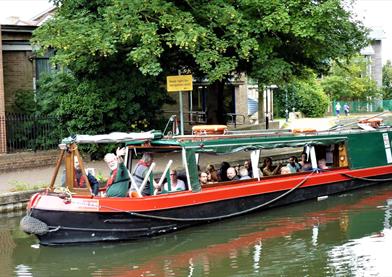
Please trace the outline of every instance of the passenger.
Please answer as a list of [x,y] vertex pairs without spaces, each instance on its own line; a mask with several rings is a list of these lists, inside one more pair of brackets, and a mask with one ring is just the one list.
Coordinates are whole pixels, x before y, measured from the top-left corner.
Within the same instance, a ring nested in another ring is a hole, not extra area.
[[297,158],[294,156],[290,156],[290,158],[288,160],[288,164],[286,166],[290,171],[290,173],[294,173],[299,172],[299,171],[301,167],[301,166],[297,161],[296,163]]
[[307,171],[312,170],[311,162],[307,161],[307,155],[304,151],[301,155],[301,161],[299,161],[299,163],[301,167],[300,171],[303,172],[303,171]]
[[199,173],[199,181],[201,186],[206,185],[207,185],[207,172],[202,171],[200,172]]
[[227,177],[228,181],[233,181],[238,180],[240,179],[234,167],[229,167],[227,170]]
[[[178,179],[177,172],[176,170],[170,170],[170,175],[171,189],[170,191],[179,191],[186,190],[186,187],[184,182],[180,179]],[[169,191],[169,189],[167,181],[164,185],[164,190]]]
[[[74,183],[73,183],[75,188],[86,188],[86,185],[87,186],[85,177],[82,173],[82,172],[78,158],[74,155]],[[92,191],[93,195],[98,195],[99,187],[99,183],[97,179],[89,172],[88,171],[87,176],[88,180],[90,184]],[[62,186],[65,187],[66,185],[66,173],[64,169],[64,171],[61,180]]]
[[222,161],[221,166],[218,172],[218,177],[219,181],[227,181],[229,180],[227,176],[227,170],[230,166],[231,165],[227,162],[223,162]]
[[208,175],[208,182],[211,183],[218,182],[218,176],[217,172],[215,168],[212,164],[208,164],[206,168],[206,171]]
[[272,164],[272,159],[269,157],[268,157],[263,160],[263,162],[262,169],[261,169],[264,176],[271,176],[276,175],[280,173],[280,170],[282,166],[282,164],[280,164],[274,167]]
[[283,166],[280,171],[280,174],[283,175],[292,173],[289,167],[287,166]]
[[[244,162],[244,168],[247,169],[248,173],[248,176],[251,178],[253,178],[253,172],[251,162],[252,161],[248,160]],[[241,176],[241,172],[240,170],[240,174]]]
[[318,168],[323,170],[325,169],[329,169],[329,168],[326,164],[326,160],[324,159],[320,159],[318,162]]
[[[244,162],[244,167],[247,169],[249,177],[252,178],[254,178],[253,170],[251,162],[251,160],[248,160]],[[257,169],[259,173],[259,177],[262,177],[263,175],[262,170],[261,172],[260,168],[257,168]]]
[[239,173],[240,168],[240,164],[236,164],[238,165],[234,165],[236,166],[234,167],[236,172]]
[[[147,173],[149,168],[151,165],[153,161],[153,157],[152,153],[150,153],[146,152],[145,154],[144,152],[142,159],[139,160],[133,171],[133,175],[132,175],[136,184],[139,189]],[[148,180],[142,192],[142,196],[151,195],[150,186],[151,185],[149,180]],[[153,184],[155,188],[159,188],[156,185],[155,181],[154,184]]]
[[240,166],[239,174],[240,176],[240,180],[244,180],[251,179],[250,175],[249,177],[248,169],[244,166],[243,166],[241,168]]
[[116,155],[112,153],[105,154],[104,160],[108,166],[111,171],[110,176],[105,187],[105,195],[108,197],[126,197],[128,192],[129,181],[130,179],[127,168],[125,167],[123,157],[125,154],[126,148],[117,148]]

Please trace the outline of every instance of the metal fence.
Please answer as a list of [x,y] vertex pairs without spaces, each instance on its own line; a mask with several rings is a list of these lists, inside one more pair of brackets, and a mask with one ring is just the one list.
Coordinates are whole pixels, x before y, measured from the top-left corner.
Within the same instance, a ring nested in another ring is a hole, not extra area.
[[62,137],[61,128],[59,128],[59,121],[56,117],[29,115],[7,113],[4,117],[0,115],[0,121],[5,122],[7,149],[7,153],[26,151],[48,150],[57,148],[58,143]]
[[332,106],[331,108],[333,112],[334,115],[335,113],[335,109],[337,102],[339,102],[341,106],[341,113],[344,114],[344,112],[343,108],[345,104],[348,104],[350,113],[362,113],[377,112],[392,111],[392,100],[372,100],[370,101],[334,101],[332,102]]

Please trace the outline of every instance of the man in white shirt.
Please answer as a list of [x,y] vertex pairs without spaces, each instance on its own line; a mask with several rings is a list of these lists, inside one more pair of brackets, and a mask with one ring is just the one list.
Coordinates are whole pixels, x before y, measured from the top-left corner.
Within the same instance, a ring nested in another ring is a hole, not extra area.
[[171,190],[169,190],[169,187],[167,181],[164,185],[164,190],[169,191],[179,191],[186,190],[186,188],[185,183],[181,180],[177,178],[177,171],[175,170],[170,170],[170,176]]

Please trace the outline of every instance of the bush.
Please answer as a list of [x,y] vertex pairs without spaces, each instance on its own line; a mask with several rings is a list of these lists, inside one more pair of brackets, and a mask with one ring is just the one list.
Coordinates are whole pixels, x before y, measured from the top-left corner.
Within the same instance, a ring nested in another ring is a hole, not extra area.
[[298,80],[285,86],[281,87],[275,95],[275,110],[279,117],[284,117],[286,108],[287,108],[289,112],[293,111],[293,110],[301,112],[307,117],[322,117],[326,113],[329,103],[329,98],[324,92],[318,81],[314,77],[306,80]]

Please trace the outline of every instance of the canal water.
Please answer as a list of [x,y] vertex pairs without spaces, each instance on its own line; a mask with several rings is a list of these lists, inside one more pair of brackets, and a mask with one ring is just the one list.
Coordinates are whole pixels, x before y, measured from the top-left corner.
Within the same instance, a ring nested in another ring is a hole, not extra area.
[[19,229],[20,216],[4,216],[0,218],[0,276],[7,276],[215,276],[380,276],[392,276],[390,253],[392,249],[392,184],[373,188],[364,189],[330,197],[321,201],[314,200],[214,223],[190,228],[174,233],[133,242],[54,247],[39,246],[36,239],[23,233]]

